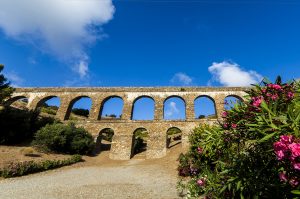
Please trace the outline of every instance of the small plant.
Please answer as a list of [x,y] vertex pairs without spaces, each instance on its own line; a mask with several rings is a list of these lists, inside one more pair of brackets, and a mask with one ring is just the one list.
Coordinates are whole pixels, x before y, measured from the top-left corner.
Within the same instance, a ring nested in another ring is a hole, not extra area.
[[31,147],[28,147],[24,148],[20,150],[21,154],[23,154],[25,156],[36,157],[40,157],[40,155],[36,153],[34,149]]

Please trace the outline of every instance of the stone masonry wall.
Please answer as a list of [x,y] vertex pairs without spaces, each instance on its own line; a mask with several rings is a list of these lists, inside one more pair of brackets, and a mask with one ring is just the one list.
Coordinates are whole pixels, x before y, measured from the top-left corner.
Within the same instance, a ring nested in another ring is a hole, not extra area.
[[[198,97],[205,96],[209,98],[214,102],[216,114],[219,120],[224,109],[224,99],[228,96],[233,96],[242,100],[246,94],[244,91],[248,89],[244,87],[110,87],[100,88],[93,87],[89,88],[17,88],[12,97],[6,101],[8,105],[23,97],[28,99],[28,109],[36,109],[49,99],[57,96],[60,100],[60,106],[55,117],[63,121],[67,121],[74,103],[82,97],[89,97],[92,101],[89,117],[86,121],[78,121],[77,125],[85,128],[96,138],[101,130],[107,128],[113,129],[114,133],[110,154],[110,158],[119,160],[130,159],[131,155],[132,141],[133,132],[138,128],[142,127],[147,129],[149,136],[147,143],[146,159],[159,158],[166,155],[166,133],[169,128],[176,127],[182,131],[182,150],[185,151],[188,147],[188,135],[192,129],[202,123],[212,123],[218,120],[195,119],[194,102]],[[154,120],[146,121],[140,121],[132,120],[132,115],[134,102],[141,97],[149,97],[153,99],[155,104],[154,116]],[[186,120],[163,120],[164,101],[173,96],[181,98],[185,102]],[[124,104],[121,119],[115,120],[102,120],[99,116],[106,100],[112,97],[119,97],[123,99]]]

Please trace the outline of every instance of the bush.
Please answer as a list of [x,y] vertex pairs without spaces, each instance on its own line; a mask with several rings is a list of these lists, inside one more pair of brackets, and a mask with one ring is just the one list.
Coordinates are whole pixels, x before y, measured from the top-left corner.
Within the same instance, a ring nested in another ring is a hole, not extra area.
[[89,110],[87,109],[78,108],[74,108],[73,110],[72,108],[72,113],[74,113],[76,115],[87,117],[88,117],[89,113]]
[[34,141],[32,143],[34,146],[43,151],[49,152],[50,151],[59,153],[78,154],[87,154],[92,151],[94,147],[94,143],[93,138],[85,129],[81,128],[76,128],[73,122],[67,125],[59,123],[53,123],[55,124],[47,125],[42,128],[36,133]]
[[191,146],[189,152],[180,156],[179,160],[180,164],[178,168],[179,174],[182,178],[178,186],[183,190],[187,190],[187,197],[198,197],[202,195],[211,198],[291,198],[300,194],[300,98],[300,88],[297,82],[282,84],[280,78],[277,78],[275,85],[265,80],[261,86],[256,85],[255,87],[248,91],[248,99],[244,103],[240,103],[236,105],[230,110],[223,112],[223,119],[218,126],[203,126],[196,128],[190,136],[190,140]]
[[57,109],[55,109],[51,107],[47,106],[49,107],[41,107],[41,112],[42,112],[52,115],[56,115]]
[[26,141],[31,141],[35,132],[47,124],[54,122],[54,119],[50,117],[43,117],[39,116],[39,111],[22,110],[11,107],[5,107],[0,113],[0,125],[1,129],[0,134],[0,144],[17,144]]
[[73,164],[82,161],[82,157],[79,155],[73,155],[73,156],[67,159],[63,160],[47,160],[39,162],[29,161],[14,163],[12,163],[0,170],[0,173],[1,177],[7,178],[21,176],[29,174],[43,171]]

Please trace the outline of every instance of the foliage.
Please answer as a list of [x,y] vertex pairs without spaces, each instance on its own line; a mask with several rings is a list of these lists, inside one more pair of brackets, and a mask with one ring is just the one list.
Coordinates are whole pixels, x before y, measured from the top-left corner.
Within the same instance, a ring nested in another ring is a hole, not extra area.
[[9,178],[14,177],[26,175],[33,173],[44,171],[61,167],[69,165],[82,161],[82,157],[79,155],[74,155],[69,158],[64,160],[47,160],[39,162],[29,161],[22,162],[12,163],[5,167],[0,170],[0,176],[5,178]]
[[93,137],[83,128],[77,128],[72,122],[67,125],[59,123],[55,123],[53,124],[49,124],[42,128],[35,134],[35,138],[32,143],[35,147],[43,151],[49,151],[61,153],[76,154],[86,154],[90,153],[93,149],[94,145]]
[[4,76],[2,73],[1,75],[1,73],[4,68],[4,66],[0,64],[0,105],[2,105],[5,99],[9,98],[13,92],[14,90],[14,88],[10,87],[10,84]]
[[198,197],[201,195],[211,198],[290,198],[299,193],[300,171],[300,143],[299,139],[300,117],[300,88],[298,82],[282,83],[279,76],[274,85],[266,80],[262,82],[262,85],[256,85],[248,91],[248,98],[245,102],[236,104],[231,110],[227,110],[222,114],[223,118],[219,125],[211,126],[202,126],[195,128],[190,137],[191,146],[189,152],[180,156],[179,161],[179,174],[182,178],[179,188],[187,190],[188,197]]
[[134,132],[133,147],[132,146],[134,154],[141,152],[144,150],[145,150],[146,144],[146,139],[148,138],[148,134],[147,130],[143,128],[140,128],[138,129]]
[[22,110],[11,107],[5,107],[0,113],[0,125],[1,129],[0,134],[0,144],[17,144],[23,142],[27,140],[32,140],[34,133],[42,127],[49,123],[53,123],[54,119],[50,117],[45,117],[39,116],[39,111],[26,110]]
[[88,117],[89,113],[89,110],[87,109],[77,108],[73,108],[72,110],[72,114],[73,113],[76,115],[87,117]]
[[52,115],[56,115],[56,113],[58,109],[58,107],[56,106],[50,106],[46,105],[48,106],[42,106],[40,110],[41,112],[46,113]]
[[105,129],[101,131],[101,139],[111,142],[112,142],[112,138],[114,134],[114,131],[112,129],[108,128],[109,129]]

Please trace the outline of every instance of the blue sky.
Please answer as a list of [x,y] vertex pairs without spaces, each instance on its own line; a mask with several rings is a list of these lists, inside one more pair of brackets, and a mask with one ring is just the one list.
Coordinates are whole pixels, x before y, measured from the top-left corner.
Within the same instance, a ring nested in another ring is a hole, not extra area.
[[275,1],[263,0],[246,0],[242,1],[232,0],[117,0],[62,1],[58,0],[47,1],[31,0],[22,2],[15,0],[1,0],[0,5],[0,62],[5,65],[5,73],[14,86],[28,87],[61,86],[205,86],[242,86],[258,82],[263,76],[274,80],[278,74],[285,80],[300,78],[300,2],[279,0]]

